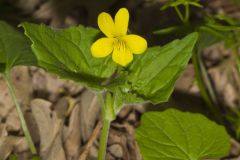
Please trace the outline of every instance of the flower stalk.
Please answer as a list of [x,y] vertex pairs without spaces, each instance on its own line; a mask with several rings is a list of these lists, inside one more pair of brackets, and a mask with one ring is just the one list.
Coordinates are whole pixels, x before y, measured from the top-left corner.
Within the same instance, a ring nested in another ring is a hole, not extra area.
[[111,121],[107,120],[108,119],[104,119],[103,122],[103,126],[100,138],[100,145],[99,149],[98,160],[105,160],[106,154],[107,144],[109,132]]
[[100,143],[99,147],[98,160],[105,160],[107,147],[107,143],[108,139],[109,131],[111,123],[115,118],[116,116],[114,110],[114,100],[111,94],[112,93],[107,92],[106,94],[106,98],[105,102],[102,94],[98,94],[98,98],[100,102],[101,106],[102,117],[103,121],[103,126],[100,138]]

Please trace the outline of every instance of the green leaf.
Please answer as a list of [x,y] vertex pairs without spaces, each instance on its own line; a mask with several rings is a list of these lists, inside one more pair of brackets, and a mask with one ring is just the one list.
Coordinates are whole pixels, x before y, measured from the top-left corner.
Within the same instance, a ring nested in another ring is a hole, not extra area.
[[102,83],[113,74],[116,69],[116,64],[112,61],[110,56],[106,58],[95,58],[91,55],[90,48],[91,45],[96,39],[99,34],[99,31],[93,28],[84,27],[82,26],[72,27],[65,29],[56,29],[43,25],[39,25],[27,23],[22,24],[25,30],[25,34],[31,39],[32,43],[32,48],[37,57],[39,62],[39,66],[46,69],[50,72],[58,75],[62,78],[70,79],[83,84],[96,90],[103,89]]
[[204,7],[200,4],[199,3],[200,0],[167,0],[165,4],[159,9],[164,10],[171,7],[178,7],[179,5],[183,5],[187,6],[185,5],[190,5],[201,8],[202,7]]
[[238,70],[239,75],[240,73],[240,55],[237,55],[237,59],[236,59]]
[[216,24],[211,23],[213,24],[210,23],[205,25],[219,31],[225,31],[223,32],[229,31],[240,30],[240,27],[238,26],[227,26],[215,23]]
[[157,47],[149,48],[144,55],[139,55],[134,61],[131,65],[129,69],[130,74],[127,78],[128,84],[131,84],[131,90],[139,96],[146,101],[150,101],[154,103],[166,102],[174,89],[174,86],[176,81],[183,71],[188,63],[188,62],[191,57],[193,50],[198,38],[198,33],[193,33],[180,40],[176,40],[162,47]]
[[17,160],[17,156],[15,154],[11,154],[8,159],[9,160]]
[[36,59],[33,53],[32,52],[30,45],[31,43],[28,39],[28,38],[11,26],[5,22],[4,21],[0,21],[0,71],[1,73],[5,72],[9,72],[11,68],[17,65],[36,65]]
[[181,28],[182,30],[182,26],[172,26],[170,27],[169,27],[157,30],[152,33],[159,35],[169,34],[180,30]]
[[176,40],[162,47],[154,47],[150,48],[142,55],[135,56],[133,63],[129,67],[124,70],[119,72],[118,75],[108,87],[109,90],[113,93],[114,97],[114,109],[116,115],[120,110],[124,104],[132,104],[139,103],[150,102],[155,104],[168,101],[169,98],[174,89],[175,82],[181,74],[187,65],[190,58],[191,58],[194,47],[198,37],[198,33],[193,33],[180,40]]
[[140,127],[136,130],[136,138],[140,148],[144,160],[171,160],[175,159],[182,160],[193,160],[214,159],[220,158],[228,155],[230,148],[230,138],[227,133],[224,127],[216,124],[216,123],[209,120],[202,115],[185,112],[181,112],[174,109],[170,109],[163,112],[148,112],[144,114],[142,118]]
[[188,2],[188,4],[199,8],[202,8],[203,6],[197,2]]
[[239,24],[238,20],[232,18],[232,17],[225,15],[223,15],[219,14],[221,15],[217,15],[214,17],[216,20],[220,20],[225,22],[229,25],[236,26]]
[[40,160],[42,159],[38,156],[33,156],[31,160]]

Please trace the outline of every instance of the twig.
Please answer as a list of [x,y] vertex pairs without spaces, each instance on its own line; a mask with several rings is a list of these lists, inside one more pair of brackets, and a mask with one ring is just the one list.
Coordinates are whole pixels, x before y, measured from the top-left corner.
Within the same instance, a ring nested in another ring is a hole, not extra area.
[[94,130],[93,131],[92,135],[90,137],[88,142],[85,147],[84,151],[82,152],[79,158],[79,160],[86,160],[86,159],[91,148],[93,144],[97,138],[100,132],[103,125],[102,121],[99,121],[96,126]]

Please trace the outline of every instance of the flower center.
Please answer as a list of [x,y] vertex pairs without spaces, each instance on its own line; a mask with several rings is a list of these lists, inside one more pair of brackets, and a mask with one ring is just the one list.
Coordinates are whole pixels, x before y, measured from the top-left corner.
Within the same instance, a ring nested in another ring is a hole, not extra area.
[[114,49],[116,49],[122,52],[123,52],[127,49],[127,45],[126,42],[119,37],[117,38],[116,39],[116,40],[114,44]]

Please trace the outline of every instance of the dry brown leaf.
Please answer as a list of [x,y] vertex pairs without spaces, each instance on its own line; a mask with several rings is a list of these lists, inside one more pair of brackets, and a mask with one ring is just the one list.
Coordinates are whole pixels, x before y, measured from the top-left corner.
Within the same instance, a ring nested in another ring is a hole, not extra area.
[[[20,124],[19,120],[18,115],[15,109],[14,104],[10,95],[6,84],[4,80],[1,77],[0,82],[0,119],[4,119],[5,123],[6,123],[6,127],[8,131],[13,131],[15,132],[20,130]],[[23,112],[27,109],[26,106],[28,106],[30,100],[32,96],[32,91],[33,91],[32,87],[31,78],[28,71],[27,67],[20,66],[22,67],[16,67],[11,71],[12,80],[18,99],[18,100],[21,105]]]
[[45,2],[47,3],[42,4],[38,10],[37,10],[33,13],[33,17],[37,19],[44,19],[42,20],[52,18],[53,14],[54,16],[54,11],[52,7],[50,2]]
[[197,87],[198,88],[197,84],[195,84],[193,83],[195,79],[194,68],[195,67],[191,64],[189,64],[186,69],[183,73],[181,77],[177,80],[175,90],[176,90],[183,93],[193,94],[197,94],[199,91],[199,89],[195,90],[193,90],[193,87]]
[[47,160],[66,160],[65,153],[62,146],[62,137],[63,121],[62,119],[58,119],[56,112],[52,112],[50,108],[52,104],[50,102],[40,99],[36,99],[31,102],[31,106],[33,114],[35,119],[40,133],[39,132],[40,138],[40,155],[42,159]]
[[240,155],[240,143],[236,140],[232,138],[230,139],[231,147],[230,153],[232,156],[236,156],[235,157]]
[[19,117],[14,107],[10,112],[6,118],[6,127],[8,132],[15,131],[15,132],[20,130],[21,129],[21,125],[20,122]]
[[29,73],[29,69],[27,67],[23,66],[17,66],[19,67],[14,67],[11,73],[13,83],[15,88],[19,103],[21,104],[22,110],[26,110],[26,108],[29,104],[32,98],[33,88],[32,80]]
[[46,70],[35,68],[36,67],[31,67],[30,72],[31,70],[33,84],[35,93],[39,97],[43,97],[48,99],[51,101],[57,101],[60,96],[60,94],[64,93],[64,95],[75,95],[81,92],[84,88],[78,84],[70,80],[66,80],[60,79],[55,75],[50,74],[45,71]]
[[121,145],[119,144],[114,144],[110,146],[109,145],[108,149],[111,154],[116,158],[122,158],[123,156],[123,149]]
[[34,143],[36,144],[39,143],[40,139],[39,130],[36,122],[32,112],[26,112],[25,115],[25,119],[29,130]]
[[61,98],[60,98],[52,108],[53,108],[53,109],[56,113],[58,118],[61,119],[63,119],[67,116],[67,112],[70,104],[71,99],[70,101],[71,97],[63,97]]
[[0,79],[0,117],[3,118],[7,117],[7,116],[11,110],[12,110],[14,105],[10,95],[9,94],[7,86],[4,80],[2,79]]
[[7,158],[13,150],[13,148],[24,140],[24,138],[23,137],[9,136],[4,136],[0,137],[0,160],[4,160],[7,159]]
[[78,156],[79,156],[81,141],[80,124],[80,118],[81,120],[80,113],[80,108],[79,104],[76,104],[74,108],[71,113],[69,122],[69,126],[66,132],[66,136],[64,142],[64,147],[66,154],[67,160],[77,160]]
[[[0,123],[0,138],[8,135],[6,128],[6,125],[2,123]],[[1,120],[1,119],[0,118],[0,120]]]
[[99,118],[101,114],[100,109],[100,105],[98,104],[97,97],[94,93],[91,92],[86,90],[81,96],[80,98],[81,98],[80,104],[81,110],[80,115],[81,119],[81,123],[80,128],[82,135],[81,135],[84,142],[87,142],[95,126],[97,119]]
[[32,78],[35,94],[39,97],[43,97],[48,99],[51,101],[57,101],[55,100],[59,97],[60,91],[63,86],[65,82],[65,80],[60,79],[56,76],[48,73],[44,70],[33,67],[30,70],[33,77]]
[[239,73],[233,71],[236,70],[233,66],[224,64],[221,65],[213,68],[212,67],[209,71],[209,73],[213,82],[218,97],[221,104],[222,104],[229,107],[236,107],[240,102],[239,96],[240,94],[240,77],[238,76],[236,76],[234,75]]
[[19,8],[23,10],[24,12],[28,13],[34,10],[36,7],[40,2],[40,0],[16,0],[18,1],[14,0],[10,0],[14,2],[11,2]]

